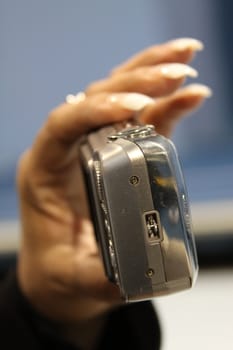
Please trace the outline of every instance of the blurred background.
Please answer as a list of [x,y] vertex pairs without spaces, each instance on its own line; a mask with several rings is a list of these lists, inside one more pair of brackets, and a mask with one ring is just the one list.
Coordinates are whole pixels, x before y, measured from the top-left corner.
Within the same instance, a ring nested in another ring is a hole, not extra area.
[[107,0],[52,0],[48,1],[22,0],[0,0],[0,215],[0,269],[3,274],[5,267],[14,262],[17,251],[20,232],[18,218],[17,198],[15,190],[15,172],[19,156],[31,143],[50,110],[59,103],[63,102],[66,95],[85,89],[89,82],[103,77],[116,65],[145,47],[179,37],[192,37],[202,40],[205,45],[205,50],[199,53],[192,64],[200,73],[197,82],[209,85],[213,91],[213,97],[191,116],[180,123],[173,136],[182,162],[190,199],[194,230],[196,236],[200,268],[200,274],[195,288],[190,292],[162,298],[155,301],[160,314],[164,332],[163,350],[190,349],[204,349],[210,344],[212,349],[228,349],[232,347],[233,337],[230,327],[233,321],[232,281],[233,251],[233,119],[232,115],[233,49],[233,30],[232,26],[233,2],[229,0],[221,1],[213,0],[119,0],[114,2]]

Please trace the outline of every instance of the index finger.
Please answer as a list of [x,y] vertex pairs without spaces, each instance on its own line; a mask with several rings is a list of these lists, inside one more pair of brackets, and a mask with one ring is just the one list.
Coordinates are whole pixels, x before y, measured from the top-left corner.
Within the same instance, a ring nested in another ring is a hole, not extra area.
[[32,149],[33,154],[32,161],[34,165],[38,165],[44,169],[57,170],[63,168],[71,163],[72,159],[77,158],[77,142],[79,142],[80,136],[91,130],[105,125],[114,123],[129,119],[136,112],[148,105],[154,103],[154,99],[139,93],[116,93],[112,94],[102,93],[86,97],[84,100],[77,104],[64,103],[52,111],[44,125],[37,136]]

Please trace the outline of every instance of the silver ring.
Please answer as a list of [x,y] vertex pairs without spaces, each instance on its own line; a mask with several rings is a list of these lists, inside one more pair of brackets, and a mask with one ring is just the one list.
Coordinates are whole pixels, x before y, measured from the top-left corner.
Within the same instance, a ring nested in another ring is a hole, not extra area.
[[69,93],[66,97],[66,102],[70,104],[77,104],[86,99],[86,95],[85,93],[81,91],[82,92],[77,93],[76,95],[70,94]]

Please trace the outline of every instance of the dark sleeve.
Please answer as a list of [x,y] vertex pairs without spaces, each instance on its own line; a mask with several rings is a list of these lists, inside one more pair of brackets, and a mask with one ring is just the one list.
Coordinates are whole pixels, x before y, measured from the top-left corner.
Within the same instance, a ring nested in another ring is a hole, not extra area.
[[[38,350],[54,349],[59,350],[78,350],[78,348],[72,346],[60,338],[56,328],[50,321],[38,314],[28,302],[21,292],[17,282],[15,271],[11,271],[7,276],[0,284],[0,340],[1,348],[5,350],[12,350],[18,348]],[[151,302],[141,302],[127,305],[117,309],[109,314],[107,322],[99,343],[96,349],[101,350],[109,349],[113,350],[128,347],[136,350],[155,350],[159,349],[160,341],[160,332],[158,320]]]
[[161,332],[158,318],[154,308],[150,301],[144,301],[142,302],[132,303],[122,307],[110,313],[103,337],[97,350],[108,349],[114,350],[121,349],[148,350],[156,350],[160,349],[161,341]]

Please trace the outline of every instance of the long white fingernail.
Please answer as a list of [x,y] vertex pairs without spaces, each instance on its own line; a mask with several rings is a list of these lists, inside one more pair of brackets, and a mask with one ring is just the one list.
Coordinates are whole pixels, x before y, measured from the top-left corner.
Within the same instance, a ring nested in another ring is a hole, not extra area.
[[118,104],[122,107],[133,111],[138,111],[142,109],[148,105],[154,104],[155,103],[154,99],[146,95],[138,93],[117,93],[110,96],[110,101]]
[[186,49],[191,49],[195,51],[200,51],[204,49],[204,45],[202,41],[192,38],[180,38],[172,40],[171,39],[170,43],[176,50],[181,51],[185,50]]
[[210,87],[207,86],[202,84],[191,84],[185,87],[184,88],[185,91],[188,91],[194,94],[202,95],[202,96],[207,98],[211,97],[213,93]]
[[194,78],[198,76],[198,71],[188,65],[180,63],[168,63],[170,64],[165,64],[161,65],[161,71],[162,75],[171,79],[177,79],[182,78],[188,76]]

